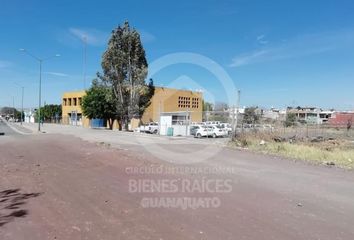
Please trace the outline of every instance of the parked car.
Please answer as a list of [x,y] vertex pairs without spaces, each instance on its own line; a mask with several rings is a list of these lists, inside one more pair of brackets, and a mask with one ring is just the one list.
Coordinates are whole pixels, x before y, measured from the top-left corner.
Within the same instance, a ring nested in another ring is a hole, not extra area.
[[206,124],[206,126],[215,126],[220,124],[220,121],[208,121],[204,124]]
[[158,123],[154,122],[150,122],[152,123],[149,123],[145,125],[140,126],[140,132],[150,133],[153,134],[157,134],[159,130],[159,126]]
[[211,127],[207,126],[200,126],[195,133],[195,137],[199,138],[204,137],[209,137],[213,136],[213,129]]
[[206,125],[205,122],[192,122],[191,125],[194,126],[200,126],[201,125],[202,126]]
[[220,126],[219,125],[217,126],[211,126],[212,132],[213,139],[214,138],[219,137],[223,137],[228,136],[228,131]]
[[222,123],[218,126],[220,126],[227,131],[228,134],[231,134],[232,132],[232,128],[231,124],[227,123]]
[[199,130],[201,126],[197,125],[194,125],[190,126],[190,135],[195,136],[197,131],[198,131],[198,128]]

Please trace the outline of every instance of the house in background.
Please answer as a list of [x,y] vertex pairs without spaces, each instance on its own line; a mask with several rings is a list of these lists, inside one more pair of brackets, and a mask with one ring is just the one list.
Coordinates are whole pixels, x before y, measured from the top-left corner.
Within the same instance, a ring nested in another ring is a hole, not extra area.
[[296,115],[297,121],[304,123],[315,124],[320,124],[327,123],[332,116],[333,112],[334,111],[323,111],[322,109],[315,107],[300,107],[300,106],[295,108],[291,107],[287,107],[287,113],[293,113]]
[[329,119],[329,123],[331,126],[338,127],[346,127],[348,123],[349,122],[353,123],[354,121],[354,111],[350,111],[346,112],[344,111],[342,112],[335,112],[331,118]]
[[35,123],[35,118],[36,110],[30,109],[25,109],[24,112],[24,122],[27,123]]

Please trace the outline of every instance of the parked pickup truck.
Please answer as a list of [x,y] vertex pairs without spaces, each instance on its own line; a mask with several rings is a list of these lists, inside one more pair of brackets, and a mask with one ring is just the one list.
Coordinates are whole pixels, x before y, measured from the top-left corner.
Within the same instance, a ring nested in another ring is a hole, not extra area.
[[157,134],[159,130],[159,126],[158,123],[152,122],[150,123],[149,123],[145,125],[140,126],[140,132],[144,132],[153,134]]

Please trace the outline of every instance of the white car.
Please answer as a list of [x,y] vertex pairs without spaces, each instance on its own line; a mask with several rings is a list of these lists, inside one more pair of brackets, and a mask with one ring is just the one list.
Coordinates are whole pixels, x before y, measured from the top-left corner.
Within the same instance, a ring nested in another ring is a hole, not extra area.
[[145,125],[140,126],[140,132],[150,133],[153,134],[157,134],[159,130],[159,124],[154,122],[150,122],[152,123],[149,123]]
[[206,126],[215,126],[220,124],[220,121],[208,121],[204,124],[206,124]]
[[219,126],[211,126],[212,132],[213,139],[214,138],[219,137],[223,137],[228,136],[228,131],[223,128],[222,127],[218,125]]
[[218,126],[220,126],[228,132],[228,134],[231,134],[232,133],[232,129],[231,124],[227,123],[222,123]]
[[197,131],[196,131],[194,136],[198,138],[204,137],[208,137],[213,136],[213,131],[211,127],[201,126],[200,125]]

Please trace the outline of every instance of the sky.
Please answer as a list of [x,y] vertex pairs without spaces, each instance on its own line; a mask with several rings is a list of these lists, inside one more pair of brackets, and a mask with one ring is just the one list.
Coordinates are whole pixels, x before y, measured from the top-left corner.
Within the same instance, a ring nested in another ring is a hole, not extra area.
[[86,71],[86,88],[101,69],[100,63],[112,30],[125,21],[140,32],[149,65],[149,73],[157,86],[174,87],[191,90],[203,91],[205,99],[212,102],[225,102],[231,105],[236,104],[236,91],[241,90],[240,105],[284,108],[288,106],[314,106],[354,111],[354,1],[350,0],[189,0],[170,1],[162,0],[139,1],[135,0],[125,1],[75,1],[3,0],[0,9],[0,23],[1,35],[0,40],[0,106],[21,106],[21,86],[25,88],[24,104],[26,108],[38,106],[39,63],[18,49],[23,48],[40,59],[60,55],[43,62],[42,71],[42,100],[47,104],[60,104],[63,92],[84,89],[84,64],[82,36],[87,37]]

